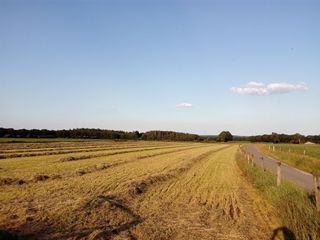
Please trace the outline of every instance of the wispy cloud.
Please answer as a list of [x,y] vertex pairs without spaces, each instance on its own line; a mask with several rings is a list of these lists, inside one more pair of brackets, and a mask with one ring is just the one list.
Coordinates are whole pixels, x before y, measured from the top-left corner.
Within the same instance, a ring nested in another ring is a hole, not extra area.
[[255,95],[264,96],[274,94],[278,94],[291,92],[301,90],[308,90],[308,88],[305,83],[294,83],[296,84],[288,83],[274,83],[266,84],[258,82],[250,82],[246,84],[246,85],[238,87],[233,87],[232,86],[231,91],[238,94],[247,95]]
[[190,103],[180,103],[175,106],[178,108],[190,108],[194,106]]

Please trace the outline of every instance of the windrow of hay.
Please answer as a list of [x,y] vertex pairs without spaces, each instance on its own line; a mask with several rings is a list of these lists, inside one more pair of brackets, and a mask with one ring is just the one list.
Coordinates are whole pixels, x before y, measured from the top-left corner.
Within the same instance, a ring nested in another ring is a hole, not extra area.
[[7,154],[24,153],[29,152],[27,153],[42,152],[62,151],[81,150],[101,149],[116,148],[114,149],[133,147],[138,147],[141,145],[134,144],[126,145],[122,145],[118,146],[114,144],[109,144],[107,145],[101,145],[95,146],[97,145],[81,146],[77,146],[69,147],[71,146],[66,147],[48,148],[44,148],[26,149],[22,149],[0,150],[0,154]]
[[55,142],[47,143],[49,142],[35,143],[0,143],[0,150],[4,151],[27,150],[46,149],[51,149],[64,148],[62,149],[71,148],[71,149],[76,148],[104,147],[113,146],[127,146],[131,145],[156,146],[171,144],[180,144],[177,142],[158,142],[134,141],[123,141],[123,142],[108,140],[103,140],[101,141],[92,141],[70,142]]
[[27,182],[23,181],[25,180],[14,178],[3,178],[1,179],[0,180],[0,186],[3,185],[21,185]]
[[75,174],[76,172],[76,175],[80,176],[85,174],[94,172],[104,170],[108,168],[117,166],[121,165],[138,160],[148,158],[169,154],[176,153],[183,151],[189,150],[197,148],[201,148],[204,146],[198,146],[196,147],[191,147],[175,150],[157,153],[145,155],[146,156],[139,156],[133,159],[129,160],[118,160],[114,162],[110,163],[103,163],[97,164],[92,167],[89,167],[81,169],[76,169]]
[[[142,146],[144,147],[165,146],[169,144],[164,143],[156,145],[153,143],[142,144],[138,142],[139,143],[124,143],[120,144],[113,142],[112,143],[106,144],[84,145],[67,146],[46,148],[47,147],[28,148],[8,149],[0,150],[0,154],[7,154],[28,153],[49,152],[66,151],[79,150],[110,149],[120,149],[140,147]],[[180,145],[178,144],[173,144],[176,145]]]
[[133,161],[147,158],[151,158],[154,157],[168,154],[177,153],[183,151],[189,150],[197,148],[201,148],[204,146],[199,146],[195,147],[190,147],[174,150],[157,153],[145,155],[143,156],[139,156],[130,160],[118,160],[114,162],[110,163],[104,163],[98,164],[93,167],[88,167],[85,172],[88,173],[94,172],[96,170],[103,170],[107,168],[113,167],[128,163],[129,162],[133,162]]
[[168,170],[167,172],[163,173],[157,174],[150,176],[143,180],[137,181],[132,182],[131,185],[132,186],[129,191],[131,195],[141,194],[145,192],[149,186],[155,183],[162,182],[172,178],[190,169],[191,167],[212,154],[230,147],[231,146],[228,146],[223,148],[212,150],[211,150],[200,155],[182,162],[176,167]]
[[[8,178],[0,179],[0,185],[20,185],[28,183],[32,183],[41,181],[50,180],[60,179],[62,178],[76,176],[81,176],[85,174],[92,173],[97,171],[101,171],[111,167],[115,167],[121,165],[134,161],[142,159],[149,158],[173,153],[177,153],[183,151],[189,150],[197,148],[201,148],[204,146],[198,146],[194,147],[186,147],[181,149],[173,150],[141,156],[139,156],[129,160],[117,160],[113,162],[109,163],[102,163],[96,164],[93,166],[88,166],[90,167],[76,169],[70,174],[60,175],[56,174],[52,175],[36,174],[33,178],[28,180],[24,179],[16,179]],[[86,154],[85,156],[79,156],[80,158],[76,160],[98,157],[101,157],[101,155],[96,156],[90,155],[90,157],[89,158]],[[108,155],[102,155],[105,156],[110,156]],[[115,154],[110,154],[113,155],[117,155]]]
[[[136,196],[146,192],[148,187],[153,184],[163,182],[167,180],[171,179],[177,176],[181,173],[189,170],[193,166],[198,163],[202,160],[208,157],[212,154],[223,150],[231,146],[227,146],[222,148],[208,151],[197,156],[183,161],[176,167],[169,169],[166,173],[157,174],[147,177],[146,179],[135,182],[131,182],[130,186],[127,193],[120,193],[119,195],[103,196],[98,196],[97,198],[90,201],[85,204],[85,209],[90,209],[90,216],[92,213],[92,211],[97,211],[97,203],[100,207],[102,202],[109,198],[113,199],[117,199],[115,203],[116,203],[117,207],[128,213],[133,217],[132,221],[128,221],[128,223],[122,218],[122,224],[117,224],[121,226],[111,227],[109,223],[104,226],[100,226],[96,227],[94,231],[86,232],[87,235],[80,239],[86,240],[89,239],[104,239],[103,237],[107,237],[106,239],[108,239],[119,234],[123,232],[125,236],[129,236],[129,239],[136,239],[131,231],[133,227],[143,222],[143,217],[137,215],[131,210],[127,207],[128,203],[124,204],[124,202],[129,202],[133,200]],[[121,219],[121,216],[118,216],[117,219]],[[164,155],[162,153],[155,155]],[[98,208],[100,212],[103,209]],[[114,215],[111,219],[115,219]],[[112,211],[111,208],[108,212]],[[151,157],[150,155],[145,157]]]
[[142,193],[133,195],[130,197],[125,193],[119,195],[128,200],[129,198],[130,206],[143,217],[144,221],[135,227],[114,237],[113,239],[126,239],[129,234],[137,239],[174,239],[178,240],[189,239],[224,239],[233,240],[246,239],[250,240],[259,239],[271,239],[273,230],[279,226],[277,222],[273,220],[272,210],[268,204],[255,192],[253,188],[242,176],[235,162],[236,145],[230,144],[232,147],[217,152],[207,157],[196,164],[192,165],[188,170],[182,172],[177,175],[159,182],[155,182],[150,186],[147,181],[142,184],[143,189]]
[[[75,153],[90,152],[107,151],[124,149],[128,149],[129,148],[127,147],[108,147],[110,148],[91,149],[90,149],[70,150],[66,151],[40,152],[31,153],[29,152],[24,153],[6,154],[0,154],[0,159],[14,158],[27,157],[41,156],[52,155],[70,154]],[[128,147],[131,149],[134,149],[141,148],[141,146],[136,146],[132,147]],[[150,150],[156,149],[160,147],[152,147],[154,148],[150,148]],[[172,147],[177,147],[175,146],[169,146]]]
[[103,157],[116,155],[130,153],[141,152],[155,150],[160,149],[177,148],[177,146],[166,146],[168,147],[163,147],[145,148],[136,150],[132,150],[115,152],[107,153],[93,154],[87,155],[73,156],[69,156],[61,158],[60,161],[63,162],[75,161],[79,160],[95,158],[99,157]]
[[[13,173],[15,177],[41,181],[41,183],[27,182],[31,184],[22,187],[10,186],[0,187],[5,191],[2,191],[0,202],[5,207],[0,210],[0,227],[20,236],[29,235],[41,239],[85,239],[94,238],[111,233],[112,237],[121,236],[120,232],[130,233],[135,227],[130,227],[135,218],[127,214],[124,209],[101,199],[99,196],[109,197],[116,196],[115,201],[119,202],[139,215],[144,216],[131,204],[133,199],[129,193],[132,181],[147,178],[174,168],[183,167],[181,163],[201,155],[209,150],[222,148],[222,145],[195,143],[183,143],[183,147],[164,150],[164,148],[139,154],[126,154],[120,157],[100,158],[93,160],[66,163],[62,164],[53,157],[40,161],[36,158],[30,163],[16,159],[4,160],[0,166]],[[54,174],[61,174],[61,180],[51,181]],[[82,206],[93,199],[93,203],[85,210]],[[46,170],[42,172],[42,166],[49,166]],[[23,170],[29,170],[32,174],[25,174]],[[143,194],[134,196],[135,199],[144,195]],[[170,155],[164,156],[165,151]],[[35,209],[32,213],[29,209]],[[193,148],[195,150],[187,150]]]
[[48,175],[36,174],[32,179],[28,180],[19,179],[15,178],[4,178],[0,179],[0,186],[3,185],[21,185],[29,183],[34,183],[42,181],[45,181],[50,179],[52,180],[56,179],[60,179],[63,177],[59,175]]

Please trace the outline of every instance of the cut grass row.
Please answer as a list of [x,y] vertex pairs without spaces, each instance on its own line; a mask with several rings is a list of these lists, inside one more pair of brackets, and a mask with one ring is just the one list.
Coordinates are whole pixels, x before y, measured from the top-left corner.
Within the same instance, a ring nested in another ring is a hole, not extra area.
[[[86,239],[90,239],[99,236],[107,238],[115,237],[114,239],[121,239],[129,237],[129,239],[136,239],[131,229],[134,227],[144,223],[151,216],[145,216],[143,212],[133,207],[133,202],[137,200],[140,204],[149,188],[156,188],[168,181],[178,178],[181,174],[186,173],[193,167],[201,165],[203,161],[206,161],[209,157],[222,151],[231,146],[221,146],[221,148],[215,148],[207,151],[197,156],[181,161],[159,173],[154,174],[140,180],[133,181],[128,188],[124,188],[123,191],[118,192],[114,192],[110,195],[102,195],[98,196],[99,202],[103,199],[114,199],[120,208],[130,209],[131,215],[133,217],[131,221],[125,217],[107,216],[113,220],[117,219],[121,221],[117,225],[113,227],[108,224],[98,224],[94,227],[87,229],[82,233],[89,235]],[[155,232],[152,230],[152,234],[147,233],[147,231],[143,231],[146,233],[142,239],[170,239],[169,235],[163,231],[163,226],[157,225],[157,231]],[[96,212],[96,199],[94,199],[89,201],[86,205],[95,205],[94,208],[91,208],[90,212]],[[148,205],[148,210],[153,209],[156,202],[159,200],[160,196]],[[155,227],[155,223],[147,227],[148,231],[149,231]],[[167,206],[162,208],[167,212]],[[105,210],[106,212],[110,212],[110,210]],[[97,211],[101,212],[102,208]],[[126,235],[124,237],[122,232]],[[130,224],[126,223],[127,220]],[[162,211],[159,208],[158,211]],[[118,231],[120,227],[121,231]]]
[[100,148],[95,148],[91,149],[83,148],[76,150],[67,150],[55,151],[35,152],[16,153],[8,154],[0,154],[0,159],[14,158],[27,157],[43,156],[50,155],[57,155],[74,153],[91,152],[105,151],[109,150],[124,149],[131,149],[144,147],[150,147],[159,148],[159,146],[155,147],[155,145],[145,145],[147,146],[141,145],[131,145],[127,146],[118,146],[120,147],[115,146]]
[[[166,155],[161,155],[142,159],[113,167],[112,169],[107,169],[82,176],[72,177],[55,181],[46,181],[35,184],[24,185],[19,187],[13,186],[7,186],[2,188],[6,191],[1,191],[0,195],[1,203],[5,207],[0,210],[0,222],[13,226],[22,226],[18,224],[27,217],[32,217],[33,221],[27,223],[24,227],[23,231],[38,231],[47,232],[43,228],[48,224],[52,224],[50,228],[56,231],[70,230],[70,225],[74,229],[82,229],[85,222],[87,227],[105,224],[105,219],[93,220],[88,222],[88,216],[83,215],[83,207],[87,202],[91,201],[101,195],[108,195],[124,191],[132,186],[132,182],[139,180],[146,179],[153,175],[164,171],[174,165],[200,155],[215,148],[220,148],[221,146],[209,146],[200,145],[204,147],[177,152]],[[10,213],[14,212],[18,215],[14,219],[10,218]],[[93,210],[91,219],[95,219]],[[100,211],[95,213],[100,215]],[[29,202],[29,205],[24,204]],[[186,144],[186,147],[190,145]]]
[[[312,173],[320,173],[320,145],[316,144],[316,145],[280,144],[275,144],[275,145],[259,143],[254,145],[259,151],[273,158],[286,163],[287,164],[302,170]],[[275,147],[275,151],[273,151],[273,146]],[[269,149],[270,146],[270,151]]]
[[0,159],[12,158],[27,157],[43,156],[48,155],[55,155],[72,153],[89,152],[103,151],[108,150],[120,149],[139,148],[151,147],[172,146],[180,146],[178,145],[170,144],[164,145],[158,144],[160,145],[148,145],[135,144],[131,145],[126,145],[122,146],[122,145],[118,146],[116,145],[98,148],[86,148],[82,147],[78,149],[59,150],[49,151],[38,151],[32,152],[34,151],[28,151],[21,153],[14,153],[0,154]]
[[100,145],[113,142],[114,141],[89,142],[91,141],[84,141],[80,142],[46,142],[26,143],[1,143],[0,141],[0,148],[1,150],[20,149],[31,149],[42,148],[47,147],[45,148],[54,147],[58,147],[73,146],[77,146],[96,145]]
[[[0,172],[1,178],[31,179],[32,179],[37,175],[62,175],[66,172],[70,172],[88,167],[95,164],[108,163],[112,161],[129,159],[157,153],[161,153],[167,150],[173,151],[190,147],[201,147],[206,145],[200,144],[196,146],[192,145],[186,145],[185,147],[175,146],[169,146],[145,148],[142,147],[138,149],[125,149],[120,151],[116,150],[105,151],[88,155],[82,153],[74,154],[66,154],[59,158],[56,156],[42,156],[25,158],[7,159],[0,160]],[[74,161],[60,161],[65,159],[70,159]],[[76,159],[80,160],[82,161],[76,161]]]
[[105,145],[101,145],[75,146],[55,147],[56,148],[50,147],[52,148],[37,148],[31,149],[33,148],[28,149],[28,148],[19,149],[1,150],[0,152],[1,154],[16,153],[35,152],[43,152],[58,151],[84,149],[97,149],[113,147],[122,147],[139,146],[136,144],[125,144],[121,145],[117,144],[103,144]]
[[156,144],[152,142],[140,142],[136,141],[128,142],[123,142],[119,143],[115,142],[108,141],[110,142],[104,142],[99,144],[95,144],[84,142],[87,144],[58,145],[48,146],[44,144],[41,144],[36,147],[34,146],[15,148],[9,147],[8,149],[4,149],[0,150],[0,154],[7,153],[14,153],[33,152],[54,151],[66,150],[87,149],[92,149],[108,147],[119,147],[140,146],[159,146],[171,144],[178,144],[176,143],[169,143],[165,142],[157,144]]
[[[97,142],[92,141],[72,142],[64,142],[42,143],[18,143],[14,144],[10,143],[0,143],[0,150],[12,150],[27,149],[25,150],[32,149],[54,148],[80,147],[83,146],[83,147],[90,146],[95,146],[114,145],[118,145],[116,146],[123,145],[135,144],[148,145],[158,145],[175,144],[180,143],[178,142],[160,142],[140,141],[136,141],[132,140],[128,141],[122,141],[103,140],[99,141],[95,141]],[[181,145],[182,143],[180,142]]]
[[[78,176],[98,171],[105,170],[105,169],[121,165],[133,161],[168,154],[177,153],[181,151],[185,151],[190,150],[196,148],[205,147],[203,146],[194,146],[190,147],[185,147],[172,150],[168,151],[163,151],[163,149],[159,152],[144,154],[131,158],[124,160],[119,159],[106,161],[102,163],[94,164],[81,168],[74,169],[73,167],[71,171],[62,172],[60,169],[59,174],[57,172],[53,172],[49,175],[42,174],[38,173],[32,173],[35,175],[30,179],[25,179],[11,178],[13,177],[7,178],[0,178],[0,185],[20,185],[28,183],[33,183],[41,181],[50,180],[55,180],[67,177]],[[89,157],[84,154],[84,157],[80,157],[81,160],[85,159],[101,157],[100,155],[93,155]],[[127,152],[120,152],[122,153],[115,152],[106,156],[110,156],[117,155],[124,153],[129,153]],[[94,163],[95,161],[91,161]]]
[[[270,239],[273,227],[275,227],[269,210],[267,204],[258,205],[258,197],[253,194],[249,186],[246,186],[239,172],[234,160],[236,147],[232,146],[231,148],[225,149],[207,157],[199,164],[194,165],[190,170],[182,173],[178,177],[151,187],[147,193],[134,201],[133,206],[144,217],[145,221],[130,232],[138,239]],[[262,211],[254,211],[260,207]]]
[[88,141],[93,142],[97,142],[104,141],[106,140],[96,139],[85,139],[67,138],[0,138],[0,143],[8,143],[12,144],[27,143],[52,143],[56,142],[60,143],[63,142],[67,143],[71,142],[75,143],[88,142]]
[[131,195],[132,194],[140,194],[145,192],[149,186],[155,183],[157,183],[162,182],[175,177],[181,173],[185,172],[191,168],[193,166],[214,153],[221,151],[226,148],[231,147],[229,146],[225,146],[225,147],[208,151],[200,155],[186,160],[187,161],[180,162],[176,165],[170,168],[163,172],[152,175],[145,179],[136,181],[131,183],[132,187],[130,190]]

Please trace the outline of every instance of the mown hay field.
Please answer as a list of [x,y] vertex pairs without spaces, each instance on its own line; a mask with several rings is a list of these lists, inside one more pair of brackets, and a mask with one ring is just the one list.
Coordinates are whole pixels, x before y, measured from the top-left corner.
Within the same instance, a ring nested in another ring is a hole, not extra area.
[[286,163],[299,169],[312,173],[320,173],[320,144],[310,144],[312,145],[304,144],[276,144],[258,143],[254,145],[259,151],[278,160]]
[[170,239],[270,239],[274,229],[280,227],[279,219],[272,206],[262,198],[242,174],[235,160],[238,146],[234,144],[225,144],[178,142],[153,142],[135,141],[117,142],[111,141],[83,142],[1,143],[0,148],[1,155],[0,166],[0,233],[9,237],[16,236],[22,239]]

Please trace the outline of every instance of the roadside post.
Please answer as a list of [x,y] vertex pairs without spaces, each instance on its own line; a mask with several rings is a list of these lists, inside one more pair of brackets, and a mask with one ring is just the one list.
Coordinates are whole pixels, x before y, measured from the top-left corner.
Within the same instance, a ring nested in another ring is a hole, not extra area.
[[255,163],[254,165],[254,156],[255,155],[251,154],[251,163],[254,168]]
[[277,186],[279,187],[281,184],[281,162],[279,162],[281,161],[277,162]]
[[264,163],[264,159],[262,155],[261,160],[261,162],[263,170],[264,171],[266,171]]
[[314,190],[315,194],[316,206],[318,212],[320,212],[320,176],[319,174],[315,174],[313,175],[314,183]]

